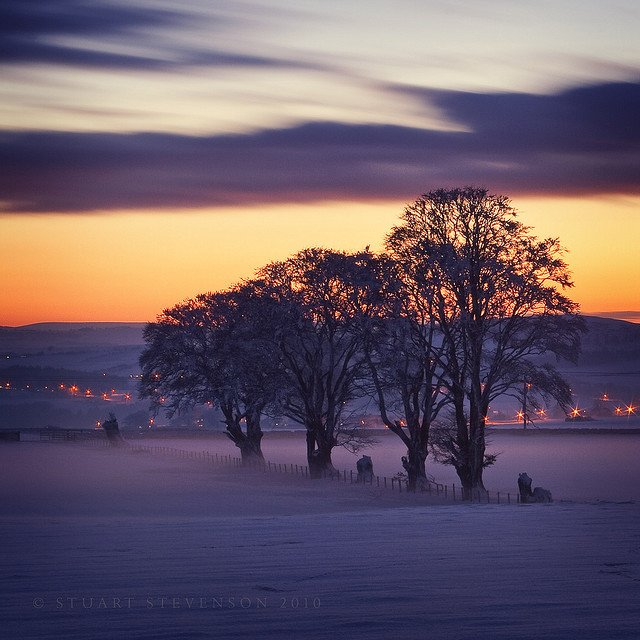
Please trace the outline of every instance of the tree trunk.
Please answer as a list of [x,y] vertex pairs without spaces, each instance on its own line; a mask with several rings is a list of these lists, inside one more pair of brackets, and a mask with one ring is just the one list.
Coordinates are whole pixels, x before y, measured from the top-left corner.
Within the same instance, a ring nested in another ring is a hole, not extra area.
[[456,425],[456,442],[457,448],[454,465],[457,474],[461,482],[463,500],[471,500],[472,496],[472,492],[477,478],[474,474],[472,462],[473,455],[470,434],[470,424],[464,409],[464,394],[458,388],[454,394],[454,401]]
[[402,458],[402,463],[408,477],[408,489],[411,491],[424,488],[428,485],[426,474],[426,459],[427,455],[418,442],[411,442],[408,448],[407,456]]
[[264,457],[261,448],[261,442],[263,435],[260,424],[261,411],[248,411],[246,417],[246,452],[243,452],[241,447],[241,453],[243,464],[253,464],[257,463],[264,464]]
[[485,493],[485,488],[483,482],[483,475],[486,444],[485,446],[484,427],[484,421],[481,415],[476,410],[470,420],[470,436],[469,440],[470,450],[470,456],[471,488],[475,496],[475,492]]
[[[462,495],[464,500],[471,500],[473,496],[485,494],[486,490],[483,483],[484,439],[482,437],[482,444],[480,445],[469,440],[466,451],[460,451],[460,460],[455,465],[455,469],[461,483],[462,489]],[[481,462],[477,462],[479,454]]]
[[484,455],[485,448],[484,441],[484,433],[480,439],[476,437],[476,441],[469,439],[466,450],[460,452],[460,460],[455,466],[456,472],[460,480],[462,487],[462,495],[464,500],[469,500],[478,494],[482,495],[487,493],[483,483]]
[[307,457],[309,470],[309,474],[312,479],[317,479],[338,473],[334,467],[331,459],[332,445],[326,442],[326,439],[318,436],[317,432],[307,429]]
[[227,418],[225,421],[226,425],[226,434],[234,443],[239,448],[243,465],[252,465],[264,463],[264,457],[261,450],[261,441],[263,434],[260,427],[260,413],[254,413],[252,414],[247,414],[247,433],[244,433],[240,424],[240,420],[236,417],[232,419]]
[[457,474],[460,480],[462,489],[462,500],[471,500],[472,494],[472,485],[473,487],[471,471],[469,465],[465,464],[457,465],[456,464],[455,469]]
[[261,451],[259,441],[256,448],[256,443],[246,437],[245,437],[243,441],[237,445],[240,449],[242,464],[253,466],[264,463],[264,457]]

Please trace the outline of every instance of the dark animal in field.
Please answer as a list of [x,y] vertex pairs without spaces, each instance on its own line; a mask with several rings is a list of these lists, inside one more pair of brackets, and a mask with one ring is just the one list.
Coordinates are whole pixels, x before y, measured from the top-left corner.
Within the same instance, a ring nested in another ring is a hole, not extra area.
[[116,418],[114,414],[110,413],[107,420],[102,423],[102,427],[111,446],[123,446],[127,444],[123,438],[119,430],[119,426]]
[[357,481],[371,483],[373,480],[373,466],[371,457],[364,455],[356,462],[358,474]]
[[551,493],[549,490],[539,487],[535,487],[533,490],[531,489],[532,479],[527,473],[520,473],[518,480],[518,485],[521,503],[549,503],[553,501]]

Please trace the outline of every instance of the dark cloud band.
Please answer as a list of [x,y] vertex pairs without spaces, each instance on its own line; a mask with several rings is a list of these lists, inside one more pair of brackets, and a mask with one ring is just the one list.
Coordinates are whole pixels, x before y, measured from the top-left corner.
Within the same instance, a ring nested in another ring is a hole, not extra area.
[[640,194],[640,84],[627,83],[592,86],[545,97],[521,94],[473,94],[457,92],[428,93],[453,118],[465,125],[469,132],[439,132],[393,126],[316,123],[243,135],[195,137],[156,133],[142,134],[11,132],[0,133],[0,161],[5,169],[0,175],[0,198],[8,211],[35,212],[171,208],[349,199],[410,199],[426,189],[456,184],[481,184],[509,194]]
[[[181,11],[120,4],[99,0],[3,0],[0,4],[0,61],[6,64],[38,64],[112,70],[161,71],[201,67],[301,68],[312,69],[319,66],[297,60],[292,60],[220,50],[210,46],[191,49],[164,42],[162,47],[163,55],[158,54],[158,35],[164,29],[172,30],[205,24],[211,32],[229,26],[229,19],[211,7],[205,17],[196,14],[185,4]],[[136,49],[147,48],[148,54],[130,55],[127,46],[134,45]],[[87,48],[87,38],[92,43]]]
[[0,34],[4,36],[31,38],[38,36],[61,35],[102,35],[126,33],[141,27],[169,25],[186,21],[186,14],[180,12],[163,9],[152,9],[100,1],[88,2],[84,0],[4,0],[0,5]]

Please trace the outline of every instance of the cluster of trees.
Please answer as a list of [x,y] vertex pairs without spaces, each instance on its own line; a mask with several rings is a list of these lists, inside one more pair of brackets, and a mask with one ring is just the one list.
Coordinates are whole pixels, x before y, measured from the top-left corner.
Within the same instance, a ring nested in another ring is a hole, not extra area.
[[465,491],[483,490],[483,469],[495,460],[486,450],[485,427],[489,404],[500,395],[526,393],[530,404],[551,399],[568,406],[572,392],[549,360],[549,354],[571,360],[577,358],[583,326],[576,304],[562,293],[572,284],[558,239],[538,239],[517,218],[508,198],[471,187],[428,192],[406,208],[399,223],[387,235],[384,252],[346,252],[312,248],[258,270],[254,278],[223,292],[204,294],[164,311],[145,331],[146,347],[141,357],[142,370],[141,395],[166,408],[170,414],[198,403],[215,403],[223,413],[227,433],[247,461],[262,458],[260,417],[267,412],[287,416],[305,426],[308,464],[312,478],[334,472],[330,453],[336,445],[352,443],[357,434],[347,415],[351,402],[367,396],[375,401],[383,424],[404,442],[408,454],[401,459],[412,489],[426,482],[427,454],[454,466]]

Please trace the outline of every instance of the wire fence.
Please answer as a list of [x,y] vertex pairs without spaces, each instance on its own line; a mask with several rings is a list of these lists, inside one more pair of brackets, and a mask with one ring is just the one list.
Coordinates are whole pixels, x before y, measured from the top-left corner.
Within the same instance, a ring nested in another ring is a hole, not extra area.
[[[464,492],[461,486],[454,484],[446,484],[429,481],[423,483],[414,490],[410,489],[407,477],[372,475],[360,476],[352,470],[335,470],[333,473],[326,472],[322,479],[326,481],[366,487],[371,487],[401,494],[428,495],[446,502],[457,502],[495,504],[516,504],[520,502],[520,494],[501,491],[477,490]],[[246,462],[239,457],[202,450],[190,450],[164,446],[133,444],[123,441],[121,447],[115,447],[105,437],[50,438],[59,441],[75,441],[101,448],[115,448],[124,452],[160,455],[186,460],[200,461],[211,465],[249,468],[266,473],[274,473],[308,479],[312,478],[308,466],[291,463],[280,463],[265,461]]]

